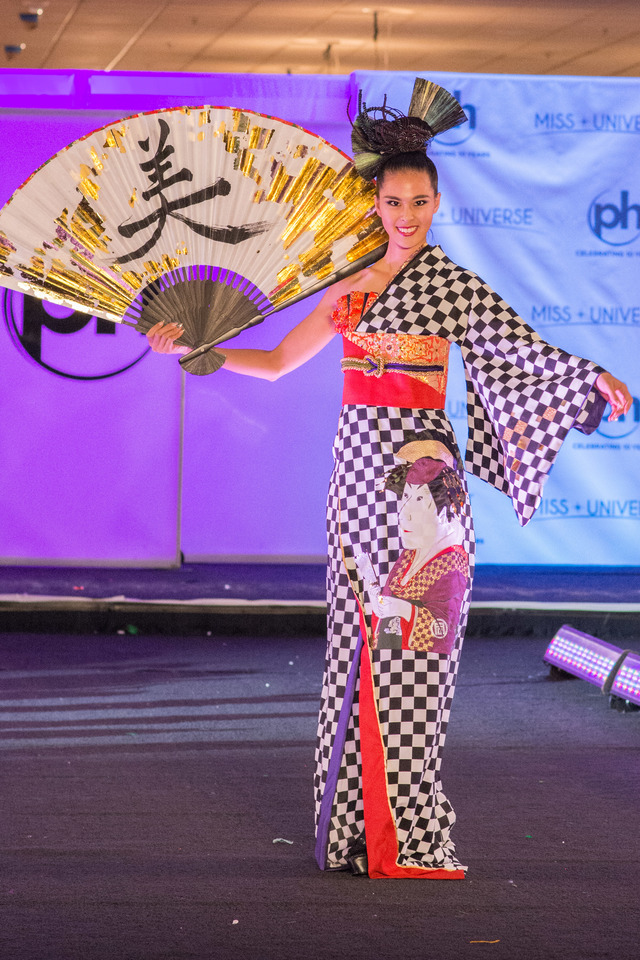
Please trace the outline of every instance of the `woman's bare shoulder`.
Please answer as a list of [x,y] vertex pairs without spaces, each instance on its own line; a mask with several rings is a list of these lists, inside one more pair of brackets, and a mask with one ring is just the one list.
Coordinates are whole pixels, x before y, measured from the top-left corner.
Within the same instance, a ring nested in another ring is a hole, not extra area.
[[321,302],[328,306],[335,306],[340,298],[354,291],[360,289],[359,283],[362,282],[358,279],[365,271],[357,271],[359,272],[336,282],[326,289]]
[[356,272],[336,283],[330,289],[333,293],[334,300],[336,301],[342,296],[356,291],[361,292],[370,292],[379,293],[381,289],[385,286],[381,272],[376,269],[376,263],[370,266]]

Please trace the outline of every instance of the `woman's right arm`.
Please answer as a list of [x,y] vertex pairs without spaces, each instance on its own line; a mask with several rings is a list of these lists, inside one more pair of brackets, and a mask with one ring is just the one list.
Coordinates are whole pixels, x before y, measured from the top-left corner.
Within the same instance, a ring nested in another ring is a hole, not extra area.
[[[297,368],[317,354],[332,338],[335,332],[332,316],[337,294],[335,288],[329,288],[312,312],[289,332],[275,348],[270,350],[227,348],[223,345],[217,346],[215,350],[225,356],[224,368],[232,372],[273,381]],[[147,338],[153,352],[185,355],[190,352],[190,348],[178,346],[173,343],[183,332],[181,327],[173,323],[166,324],[158,323],[148,331]]]

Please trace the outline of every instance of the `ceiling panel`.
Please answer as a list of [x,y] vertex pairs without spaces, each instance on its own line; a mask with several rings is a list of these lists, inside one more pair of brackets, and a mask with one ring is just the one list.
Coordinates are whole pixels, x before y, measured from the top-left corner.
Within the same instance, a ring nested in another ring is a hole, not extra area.
[[351,0],[155,0],[42,0],[36,5],[43,10],[37,30],[30,30],[19,20],[19,13],[34,7],[32,0],[2,0],[1,46],[26,44],[24,50],[3,63],[11,69],[54,69],[129,70],[183,72],[348,73],[356,69],[445,70],[456,72],[517,72],[537,74],[640,75],[640,0],[445,0],[392,0],[373,6]]

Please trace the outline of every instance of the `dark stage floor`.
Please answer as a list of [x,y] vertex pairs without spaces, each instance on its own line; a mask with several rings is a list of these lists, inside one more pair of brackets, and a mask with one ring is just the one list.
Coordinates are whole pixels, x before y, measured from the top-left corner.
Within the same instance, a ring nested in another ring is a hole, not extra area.
[[466,642],[445,759],[444,784],[458,814],[455,837],[461,859],[470,866],[467,881],[372,880],[318,872],[313,861],[311,778],[316,717],[324,645],[322,637],[99,636],[7,633],[0,635],[0,705],[2,769],[0,956],[9,960],[317,960],[452,960],[489,957],[495,960],[616,960],[638,956],[640,853],[638,823],[640,714],[613,712],[597,689],[579,681],[550,683],[542,658],[546,643],[534,637],[474,637]]

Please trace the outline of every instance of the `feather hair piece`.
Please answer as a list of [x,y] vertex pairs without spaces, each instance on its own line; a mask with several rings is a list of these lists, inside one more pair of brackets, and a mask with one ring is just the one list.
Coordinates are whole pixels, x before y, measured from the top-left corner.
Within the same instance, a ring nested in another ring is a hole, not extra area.
[[445,89],[431,81],[416,77],[408,113],[409,117],[417,117],[426,122],[432,130],[434,136],[462,123],[467,121],[467,117],[456,98]]

